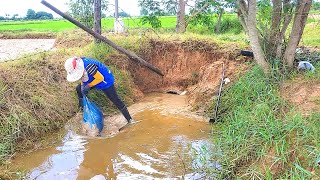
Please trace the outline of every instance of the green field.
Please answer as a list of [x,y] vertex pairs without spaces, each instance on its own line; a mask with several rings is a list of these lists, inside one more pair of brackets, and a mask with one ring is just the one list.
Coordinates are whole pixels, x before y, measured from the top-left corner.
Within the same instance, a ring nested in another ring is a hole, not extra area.
[[[18,21],[4,22],[0,22],[0,33],[3,32],[60,32],[66,30],[74,29],[75,25],[65,20],[39,20],[37,21]],[[127,28],[151,28],[150,24],[141,24],[141,17],[137,17],[131,18],[123,18],[124,23]],[[164,16],[160,18],[162,29],[174,29],[176,25],[176,16]],[[222,28],[224,24],[231,29],[235,25],[239,26],[240,25],[235,14],[226,14],[222,20]],[[102,28],[105,30],[109,30],[113,29],[114,18],[103,18],[102,21]],[[205,27],[201,25],[197,25],[195,26],[189,25],[189,30],[194,31],[207,32],[209,27]],[[217,18],[213,15],[214,20]]]
[[[35,37],[51,33],[55,34],[67,30],[71,30],[76,28],[76,26],[69,22],[65,20],[40,20],[38,21],[22,21],[0,22],[0,35],[5,33],[5,37],[10,38],[23,38],[30,37],[30,34],[37,34],[32,37]],[[310,14],[303,36],[301,40],[301,45],[320,46],[320,36],[319,38],[320,30],[320,19],[315,18]],[[221,29],[222,27],[222,33],[235,34],[239,34],[242,30],[240,23],[237,18],[236,14],[225,14],[222,19]],[[164,16],[160,18],[162,27],[156,31],[160,32],[174,32],[176,24],[176,16]],[[201,24],[194,25],[190,24],[187,29],[187,32],[198,34],[206,34],[204,35],[212,34],[216,36],[214,33],[214,27],[208,27]],[[141,18],[137,17],[132,18],[123,18],[125,25],[129,29],[142,29],[151,28],[150,24],[141,24]],[[113,28],[114,18],[104,18],[102,21],[102,25],[103,31],[111,31]],[[290,31],[288,29],[287,34],[289,35]],[[215,20],[217,16],[212,16]]]
[[[17,32],[25,31],[46,32],[60,32],[66,30],[74,29],[75,25],[65,20],[40,20],[38,21],[24,21],[4,22],[0,22],[0,32],[9,31],[19,31]],[[141,25],[140,18],[123,18],[124,22],[127,27],[132,28],[147,27],[151,27],[149,24]],[[172,17],[162,17],[161,19],[163,29],[164,28],[174,28],[176,19],[173,15]],[[108,30],[113,28],[114,20],[114,18],[104,18],[102,21],[102,25],[103,29]]]

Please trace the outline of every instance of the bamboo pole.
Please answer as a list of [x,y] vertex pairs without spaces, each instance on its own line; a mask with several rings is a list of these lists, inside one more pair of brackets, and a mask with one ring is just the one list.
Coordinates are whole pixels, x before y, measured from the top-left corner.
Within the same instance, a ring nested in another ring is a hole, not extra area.
[[53,6],[46,1],[44,0],[42,0],[41,3],[53,11],[69,21],[85,31],[93,36],[94,38],[99,39],[103,42],[109,45],[120,52],[128,56],[129,58],[130,59],[138,63],[139,63],[153,71],[159,75],[164,76],[164,75],[161,71],[161,70],[149,63],[144,60],[138,56],[134,53],[125,49],[120,46],[116,45],[116,44],[105,37],[95,32],[91,29],[82,24],[70,16],[62,12],[58,9]]

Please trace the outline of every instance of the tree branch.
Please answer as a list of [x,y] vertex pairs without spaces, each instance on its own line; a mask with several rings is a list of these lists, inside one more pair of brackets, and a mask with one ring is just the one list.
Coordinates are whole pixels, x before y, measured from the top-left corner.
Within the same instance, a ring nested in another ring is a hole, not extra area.
[[285,37],[285,33],[292,19],[292,12],[293,8],[291,4],[290,5],[290,0],[284,0],[283,5],[283,12],[284,15],[283,20],[283,24],[281,29],[280,32],[278,44],[276,50],[276,58],[281,59],[282,53],[282,49],[284,42]]

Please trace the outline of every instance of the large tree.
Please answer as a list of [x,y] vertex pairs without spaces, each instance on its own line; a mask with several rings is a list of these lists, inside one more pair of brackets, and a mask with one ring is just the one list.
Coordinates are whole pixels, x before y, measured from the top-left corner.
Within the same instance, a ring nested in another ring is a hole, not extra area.
[[26,19],[36,19],[36,12],[34,10],[30,9],[28,9],[27,12]]
[[184,0],[179,0],[179,6],[177,14],[176,28],[176,32],[182,33],[186,31],[186,26],[185,15],[186,1]]
[[[78,20],[85,25],[90,28],[93,28],[94,24],[94,0],[70,0],[68,4],[69,5],[70,13],[70,14]],[[108,2],[107,0],[101,0],[101,9],[103,10],[107,10],[107,6]]]
[[[237,0],[239,18],[245,30],[247,31],[254,56],[258,64],[263,68],[265,72],[269,72],[270,66],[269,64],[276,60],[281,60],[282,64],[292,69],[294,61],[296,49],[300,41],[308,16],[309,11],[312,4],[312,0],[264,0],[260,1],[252,0]],[[292,26],[289,37],[286,37],[286,32],[291,22]],[[266,14],[271,14],[271,17],[264,15]]]

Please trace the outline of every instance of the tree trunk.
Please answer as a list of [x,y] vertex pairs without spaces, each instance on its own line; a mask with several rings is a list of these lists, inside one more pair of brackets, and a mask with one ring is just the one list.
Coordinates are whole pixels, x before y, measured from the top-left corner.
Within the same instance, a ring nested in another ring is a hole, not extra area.
[[221,21],[223,13],[223,9],[219,9],[218,14],[218,19],[217,24],[215,28],[215,33],[220,33],[221,27]]
[[248,15],[247,24],[249,36],[250,44],[252,48],[255,60],[257,61],[258,65],[260,65],[265,73],[268,73],[270,69],[268,62],[266,61],[264,52],[262,50],[261,46],[259,42],[259,36],[256,24],[256,0],[248,0]]
[[295,12],[294,20],[292,29],[289,40],[288,45],[285,51],[284,57],[284,61],[289,68],[293,68],[293,65],[295,54],[296,49],[299,43],[305,26],[310,8],[312,4],[312,0],[300,0]]
[[186,4],[184,0],[179,0],[179,11],[177,13],[177,17],[176,32],[179,33],[184,33],[186,30],[185,13],[185,6]]
[[280,33],[278,42],[276,50],[276,58],[281,59],[282,59],[283,53],[283,52],[282,48],[284,44],[285,34],[286,31],[292,19],[292,5],[290,4],[290,0],[284,0],[283,5],[283,14],[284,18],[282,27]]
[[245,0],[237,0],[239,6],[239,10],[240,9],[242,13],[245,18],[245,21],[248,16],[248,5]]
[[248,34],[248,31],[245,19],[246,19],[242,13],[240,9],[238,9],[237,14],[240,22],[242,26],[245,31],[246,34]]
[[[94,0],[94,31],[99,34],[101,35],[101,0]],[[101,41],[99,39],[95,39],[95,43],[100,43]]]
[[280,35],[281,14],[282,14],[282,5],[281,0],[272,0],[273,6],[272,19],[271,23],[272,22],[269,35],[267,40],[268,50],[268,55],[273,58],[276,57],[278,44],[281,42]]
[[248,14],[248,10],[247,3],[243,0],[237,0],[237,3],[239,7],[238,10],[237,14],[241,24],[244,29],[246,34],[248,34],[247,22]]

